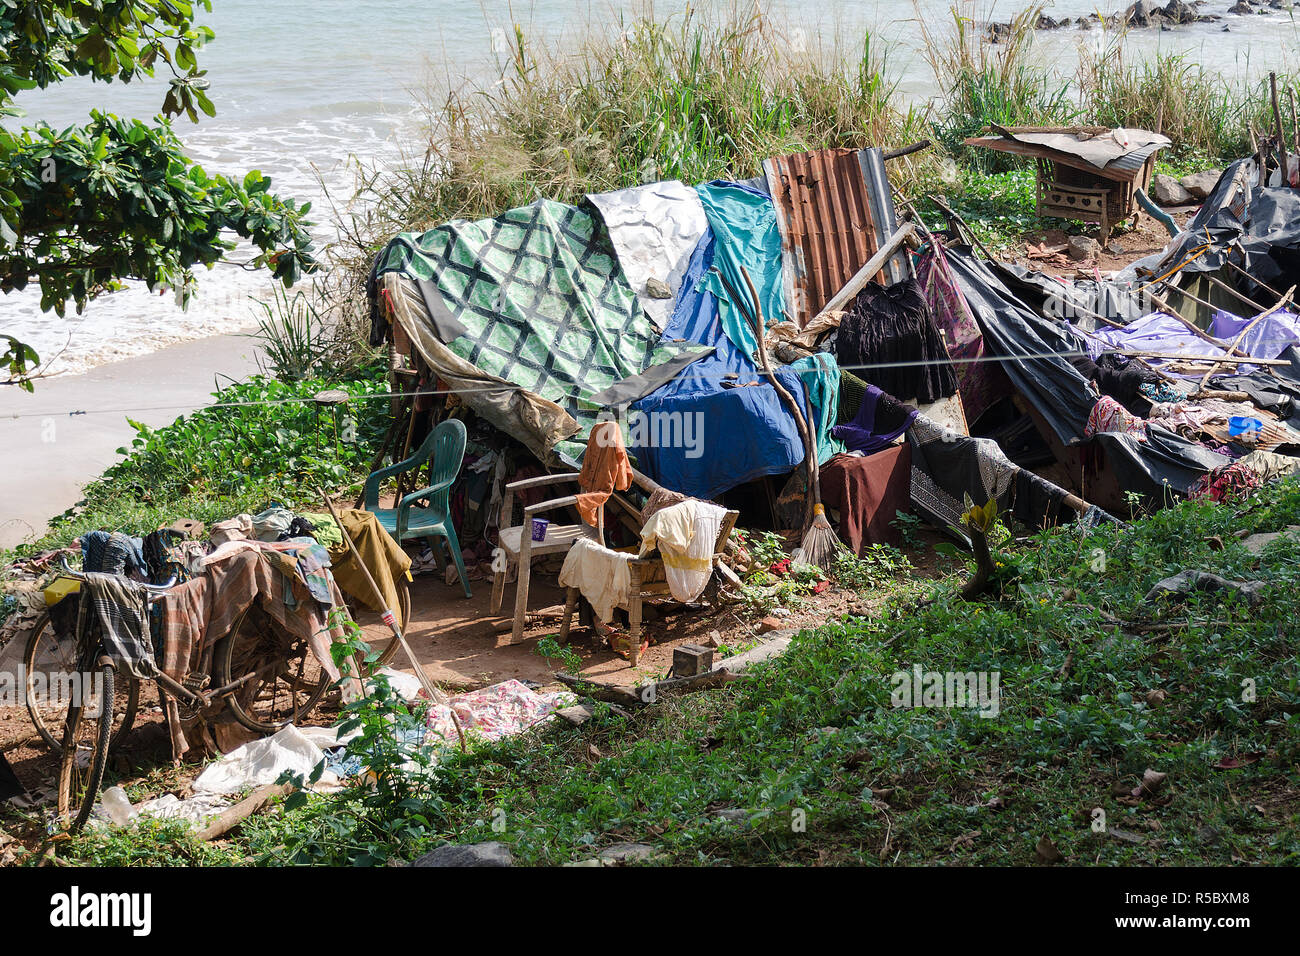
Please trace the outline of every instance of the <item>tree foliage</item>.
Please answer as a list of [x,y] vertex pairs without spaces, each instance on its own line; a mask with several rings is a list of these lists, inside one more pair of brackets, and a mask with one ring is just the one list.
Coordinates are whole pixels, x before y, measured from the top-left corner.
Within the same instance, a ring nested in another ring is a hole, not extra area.
[[[186,156],[170,120],[184,113],[192,122],[215,113],[204,71],[199,69],[195,52],[214,36],[210,29],[195,22],[196,10],[211,11],[209,0],[37,0],[0,0],[0,115],[17,116],[15,94],[80,75],[107,82],[131,82],[167,70],[171,75],[159,116],[149,123],[94,111],[86,124],[57,130],[42,121],[18,130],[0,129],[0,291],[7,292],[37,283],[43,309],[63,315],[70,302],[79,312],[90,299],[128,279],[144,280],[151,289],[176,288],[186,300],[195,283],[192,266],[214,264],[236,246],[234,235],[250,241],[260,250],[249,266],[265,266],[287,286],[316,266],[305,218],[311,207],[271,193],[270,180],[254,170],[241,179],[208,174]],[[2,334],[8,349],[0,361],[15,382],[38,361],[30,348]]]

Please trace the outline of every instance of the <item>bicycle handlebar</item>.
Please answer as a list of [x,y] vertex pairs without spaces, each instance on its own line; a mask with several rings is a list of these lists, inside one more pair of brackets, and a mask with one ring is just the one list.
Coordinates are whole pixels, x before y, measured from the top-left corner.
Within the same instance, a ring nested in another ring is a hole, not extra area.
[[[160,595],[176,584],[178,575],[174,574],[167,582],[161,585],[156,585],[141,583],[141,587],[152,594]],[[86,578],[84,573],[73,569],[68,563],[67,556],[63,555],[60,559],[63,573],[75,580],[84,582]]]

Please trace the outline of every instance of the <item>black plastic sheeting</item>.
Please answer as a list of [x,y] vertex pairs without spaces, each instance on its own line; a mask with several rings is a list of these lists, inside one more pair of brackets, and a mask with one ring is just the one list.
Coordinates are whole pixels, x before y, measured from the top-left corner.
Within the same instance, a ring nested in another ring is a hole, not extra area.
[[[1197,214],[1163,252],[1134,263],[1118,277],[1124,279],[1143,274],[1159,273],[1177,265],[1208,241],[1212,247],[1182,268],[1185,273],[1217,272],[1229,259],[1263,283],[1282,290],[1300,279],[1300,191],[1286,185],[1260,186],[1255,160],[1248,158],[1236,161],[1225,170]],[[1259,284],[1250,284],[1242,291],[1260,300],[1269,297]],[[1238,187],[1244,183],[1246,192],[1243,198]]]
[[1086,350],[1077,336],[1063,325],[1042,317],[1012,293],[982,260],[975,258],[968,248],[959,247],[948,250],[948,261],[983,333],[987,355],[997,357],[1019,392],[1040,412],[1063,443],[1070,446],[1085,441],[1083,432],[1095,400],[1090,393],[1087,380],[1070,363],[1070,356],[1086,355]]
[[[1071,363],[1069,356],[1087,355],[1076,334],[1062,324],[1038,314],[1003,284],[986,263],[974,257],[968,248],[950,249],[948,259],[984,334],[987,354],[1002,358],[1004,368],[1021,394],[1030,402],[1067,446],[1085,442],[1084,429],[1096,399],[1083,376]],[[1162,501],[1171,493],[1182,495],[1204,473],[1228,463],[1231,459],[1159,426],[1150,426],[1145,442],[1130,434],[1103,433],[1095,436],[1122,488]]]
[[1141,442],[1136,435],[1121,433],[1100,433],[1095,439],[1103,449],[1121,488],[1158,500],[1160,504],[1171,503],[1165,499],[1166,490],[1183,495],[1198,478],[1213,469],[1230,463],[1232,459],[1158,426],[1147,427],[1147,442]]
[[1125,324],[1144,313],[1141,297],[1132,292],[1129,283],[1110,280],[1078,279],[1062,281],[1043,272],[1031,270],[1017,264],[993,263],[989,266],[1011,291],[1036,312],[1051,318],[1068,320],[1071,324],[1090,332],[1105,324],[1095,318],[1094,314]]

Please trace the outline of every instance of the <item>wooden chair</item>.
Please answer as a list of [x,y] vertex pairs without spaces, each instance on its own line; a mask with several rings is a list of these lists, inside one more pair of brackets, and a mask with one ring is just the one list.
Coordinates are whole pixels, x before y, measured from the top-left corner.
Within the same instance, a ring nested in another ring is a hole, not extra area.
[[[547,526],[545,539],[533,542],[531,532],[532,518],[546,512],[574,506],[577,500],[576,495],[564,496],[524,507],[522,525],[500,528],[499,545],[507,561],[516,565],[518,570],[512,640],[517,643],[522,636],[526,614],[532,556],[568,552],[579,538],[586,537],[604,545],[604,509],[600,510],[597,528],[584,523],[560,525],[552,523]],[[514,494],[519,490],[565,483],[577,483],[579,473],[572,472],[524,479],[507,484],[502,504],[501,525],[513,522]],[[502,604],[507,566],[495,572],[490,612],[498,615]]]
[[[631,580],[629,603],[624,607],[629,616],[628,647],[630,666],[637,667],[640,651],[643,598],[660,596],[669,592],[663,559],[652,554],[629,561]],[[729,510],[724,515],[714,545],[712,559],[714,573],[703,595],[711,605],[716,600],[718,567],[728,540],[739,516],[739,511]],[[579,594],[578,588],[567,588],[566,603],[558,640],[567,644],[573,613],[577,606]]]
[[[446,566],[440,539],[444,540],[458,571],[465,596],[472,597],[461,550],[450,515],[449,501],[450,491],[462,464],[467,438],[465,425],[457,419],[448,419],[435,427],[414,455],[403,461],[374,472],[366,479],[363,495],[364,508],[375,515],[382,527],[400,543],[409,538],[423,538],[432,552],[439,572],[445,574]],[[430,486],[402,496],[391,510],[378,508],[379,485],[385,478],[419,469],[426,461],[430,462]],[[416,505],[421,500],[427,501],[426,507]]]

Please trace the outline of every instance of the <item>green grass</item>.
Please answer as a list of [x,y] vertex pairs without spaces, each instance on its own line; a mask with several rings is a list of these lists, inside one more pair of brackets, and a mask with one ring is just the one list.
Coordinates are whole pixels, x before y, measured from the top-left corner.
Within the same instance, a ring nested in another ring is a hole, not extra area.
[[[231,860],[262,862],[374,863],[390,852],[408,858],[442,842],[506,841],[520,862],[556,864],[591,858],[602,847],[620,841],[650,842],[664,861],[682,864],[1032,864],[1044,836],[1073,864],[1294,864],[1300,860],[1300,740],[1296,724],[1300,695],[1292,626],[1300,609],[1300,544],[1279,541],[1256,558],[1233,533],[1277,529],[1300,521],[1300,485],[1291,481],[1229,505],[1183,503],[1120,529],[1045,532],[1007,550],[1015,564],[1000,593],[971,604],[957,597],[960,575],[932,584],[925,601],[898,597],[879,617],[842,619],[800,634],[783,656],[754,668],[748,681],[704,693],[664,700],[624,718],[603,706],[584,728],[561,726],[446,756],[427,783],[389,807],[360,791],[311,800],[250,822],[225,851]],[[918,664],[927,670],[998,671],[1001,712],[991,719],[969,709],[893,707],[890,676]],[[1189,567],[1268,583],[1267,601],[1255,610],[1208,593],[1148,608],[1141,599],[1155,581]],[[1151,796],[1131,796],[1146,770],[1167,774],[1165,786]],[[186,849],[143,844],[145,859],[173,860]],[[1108,826],[1140,842],[1093,832],[1097,808]],[[75,859],[100,859],[106,852],[77,845]],[[1243,681],[1253,682],[1254,700],[1244,699]],[[1244,765],[1220,770],[1229,757]]]

